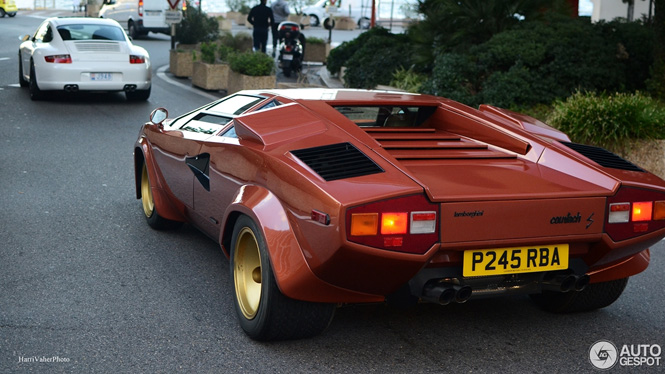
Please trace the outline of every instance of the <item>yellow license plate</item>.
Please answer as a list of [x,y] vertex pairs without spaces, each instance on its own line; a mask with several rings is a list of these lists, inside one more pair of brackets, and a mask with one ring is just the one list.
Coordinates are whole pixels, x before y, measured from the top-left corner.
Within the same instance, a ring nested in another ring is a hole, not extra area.
[[557,270],[563,270],[568,268],[569,252],[569,248],[568,244],[557,244],[555,245],[522,247],[518,248],[506,248],[479,250],[468,250],[464,252],[463,267],[463,276],[483,276],[535,272]]

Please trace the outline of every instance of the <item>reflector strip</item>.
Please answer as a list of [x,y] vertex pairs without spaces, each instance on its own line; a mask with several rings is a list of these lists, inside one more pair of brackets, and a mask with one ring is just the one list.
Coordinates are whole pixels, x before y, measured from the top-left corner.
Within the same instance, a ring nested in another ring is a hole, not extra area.
[[655,201],[654,204],[654,210],[653,219],[656,220],[665,220],[665,201]]

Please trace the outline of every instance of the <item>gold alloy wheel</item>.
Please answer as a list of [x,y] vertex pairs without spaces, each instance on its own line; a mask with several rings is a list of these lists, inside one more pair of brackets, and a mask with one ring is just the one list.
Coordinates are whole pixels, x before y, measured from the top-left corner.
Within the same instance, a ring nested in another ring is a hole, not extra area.
[[154,202],[151,190],[147,171],[147,167],[145,162],[142,169],[141,188],[141,193],[143,210],[146,217],[150,218],[154,211]]
[[261,299],[261,258],[259,246],[257,240],[253,231],[247,227],[243,227],[239,233],[234,250],[233,262],[234,272],[234,283],[237,301],[244,317],[250,320],[256,316]]

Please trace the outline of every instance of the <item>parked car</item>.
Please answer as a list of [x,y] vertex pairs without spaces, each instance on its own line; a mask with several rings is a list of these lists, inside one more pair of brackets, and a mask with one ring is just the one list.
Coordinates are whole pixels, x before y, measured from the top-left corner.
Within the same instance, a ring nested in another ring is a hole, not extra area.
[[148,100],[151,90],[151,68],[149,54],[144,48],[132,44],[120,25],[114,20],[78,17],[69,18],[48,18],[42,23],[34,34],[21,37],[23,41],[19,49],[19,82],[22,87],[29,87],[31,100],[41,99],[47,91],[64,91],[68,92],[87,91],[124,91],[128,100]]
[[7,15],[10,17],[14,17],[17,14],[18,8],[16,5],[15,0],[0,0],[0,18],[6,17],[4,16]]
[[316,26],[323,25],[330,16],[347,16],[353,19],[360,29],[368,29],[370,25],[372,1],[368,0],[347,0],[343,2],[340,0],[335,1],[327,0],[319,0],[313,5],[303,8],[302,13],[310,16],[310,26]]
[[528,116],[484,104],[476,110],[450,100],[433,96],[361,90],[298,89],[242,91],[172,119],[164,108],[157,108],[143,127],[134,146],[136,193],[148,224],[155,229],[172,229],[187,221],[220,244],[229,261],[234,303],[240,325],[251,338],[261,340],[302,338],[318,334],[327,327],[338,304],[385,302],[408,305],[419,301],[441,304],[460,303],[477,298],[527,294],[543,309],[554,312],[578,312],[608,307],[623,293],[629,277],[644,271],[650,262],[649,247],[665,237],[665,181],[602,148],[574,143],[564,134]]
[[168,6],[168,2],[161,0],[104,0],[99,13],[99,18],[107,18],[115,20],[125,27],[130,37],[134,39],[144,36],[151,32],[157,33],[170,34],[170,28],[165,21],[165,10]]

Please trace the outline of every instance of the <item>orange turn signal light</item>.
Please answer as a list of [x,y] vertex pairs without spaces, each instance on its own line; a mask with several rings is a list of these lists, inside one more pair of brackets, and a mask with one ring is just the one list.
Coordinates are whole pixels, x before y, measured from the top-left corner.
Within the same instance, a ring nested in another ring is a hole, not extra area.
[[648,221],[652,219],[653,202],[649,201],[650,202],[634,202],[632,205],[632,221]]
[[405,212],[401,212],[399,213],[383,213],[381,221],[381,234],[385,235],[390,234],[407,234],[408,218],[408,214]]
[[351,227],[350,234],[353,236],[359,236],[376,235],[378,230],[378,213],[355,213],[351,215]]
[[665,201],[655,201],[654,204],[653,220],[665,220]]

